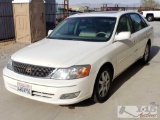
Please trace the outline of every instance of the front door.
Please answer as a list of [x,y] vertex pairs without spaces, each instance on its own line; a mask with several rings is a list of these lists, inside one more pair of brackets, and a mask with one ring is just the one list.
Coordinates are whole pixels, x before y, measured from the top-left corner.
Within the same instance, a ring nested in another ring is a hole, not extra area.
[[136,34],[133,33],[133,29],[131,23],[131,22],[128,15],[122,15],[120,19],[118,25],[116,34],[119,34],[121,32],[129,32],[127,31],[131,32],[131,38],[127,40],[117,41],[113,44],[116,44],[117,56],[117,74],[120,74],[122,72],[128,67],[135,62],[136,58],[135,60],[136,54],[135,56],[136,47],[136,43],[137,39]]

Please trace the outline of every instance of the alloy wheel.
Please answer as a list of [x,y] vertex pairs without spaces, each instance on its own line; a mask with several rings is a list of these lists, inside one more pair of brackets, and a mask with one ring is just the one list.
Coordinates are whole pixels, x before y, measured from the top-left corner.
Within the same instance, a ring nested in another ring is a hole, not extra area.
[[108,72],[106,71],[104,71],[101,75],[100,79],[99,80],[99,88],[98,89],[100,97],[105,97],[107,95],[110,85],[110,77]]

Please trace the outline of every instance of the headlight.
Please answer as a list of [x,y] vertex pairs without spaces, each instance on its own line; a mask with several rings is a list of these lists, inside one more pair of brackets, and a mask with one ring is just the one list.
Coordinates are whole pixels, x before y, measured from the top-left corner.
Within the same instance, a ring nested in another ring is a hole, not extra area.
[[10,59],[7,64],[7,67],[8,69],[13,71],[12,60]]
[[61,80],[68,80],[82,78],[88,76],[90,71],[91,67],[90,65],[84,65],[82,66],[74,66],[69,68],[61,69],[57,69],[57,70],[53,75],[51,78]]

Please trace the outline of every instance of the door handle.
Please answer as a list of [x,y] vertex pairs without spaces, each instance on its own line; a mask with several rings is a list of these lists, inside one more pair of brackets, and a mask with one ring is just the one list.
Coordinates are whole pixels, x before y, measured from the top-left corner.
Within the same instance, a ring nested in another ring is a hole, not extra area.
[[146,34],[146,37],[151,33],[147,32],[146,32],[145,36]]
[[134,43],[136,43],[136,40],[133,40]]

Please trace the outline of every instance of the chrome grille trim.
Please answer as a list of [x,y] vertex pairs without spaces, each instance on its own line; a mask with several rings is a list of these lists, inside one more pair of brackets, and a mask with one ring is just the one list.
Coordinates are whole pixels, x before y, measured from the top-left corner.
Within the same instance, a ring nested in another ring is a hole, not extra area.
[[56,68],[45,67],[33,65],[22,63],[13,61],[12,64],[14,72],[25,75],[33,77],[43,77],[41,78],[48,77],[55,69]]
[[54,97],[54,94],[47,93],[35,91],[32,91],[32,96],[37,96],[38,97],[50,99]]

